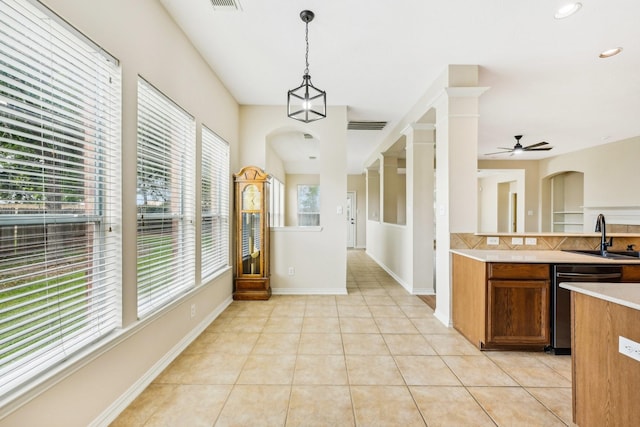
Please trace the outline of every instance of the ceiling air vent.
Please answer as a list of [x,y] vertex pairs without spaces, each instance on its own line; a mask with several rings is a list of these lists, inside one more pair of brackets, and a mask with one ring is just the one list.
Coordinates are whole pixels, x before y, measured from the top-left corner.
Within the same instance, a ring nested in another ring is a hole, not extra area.
[[386,126],[387,122],[383,121],[348,121],[348,130],[382,130]]
[[215,11],[238,11],[242,10],[239,0],[211,0],[211,2]]

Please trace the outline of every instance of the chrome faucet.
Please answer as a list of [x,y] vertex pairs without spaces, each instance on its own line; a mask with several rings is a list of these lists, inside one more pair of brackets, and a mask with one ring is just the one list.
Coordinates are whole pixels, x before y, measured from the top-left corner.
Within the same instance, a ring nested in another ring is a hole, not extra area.
[[595,232],[601,232],[601,236],[600,251],[602,256],[606,256],[607,252],[607,247],[613,246],[613,237],[610,238],[609,242],[607,242],[606,235],[606,223],[605,218],[603,214],[599,214],[596,221]]

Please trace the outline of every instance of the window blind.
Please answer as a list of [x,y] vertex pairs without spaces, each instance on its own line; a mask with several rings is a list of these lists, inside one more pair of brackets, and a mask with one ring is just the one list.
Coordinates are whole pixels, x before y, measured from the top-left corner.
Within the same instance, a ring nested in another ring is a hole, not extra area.
[[202,131],[202,157],[201,161],[202,177],[201,211],[202,211],[201,269],[203,280],[229,265],[229,188],[230,184],[229,145],[212,131],[203,126]]
[[172,301],[176,296],[195,286],[195,256],[194,191],[195,119],[143,79],[139,77],[138,84],[137,186],[137,276],[138,316],[142,317]]
[[119,327],[118,283],[120,276],[119,239],[113,227],[120,223],[120,156],[120,70],[115,62],[44,11],[24,1],[3,0],[0,4],[0,396],[38,375]]

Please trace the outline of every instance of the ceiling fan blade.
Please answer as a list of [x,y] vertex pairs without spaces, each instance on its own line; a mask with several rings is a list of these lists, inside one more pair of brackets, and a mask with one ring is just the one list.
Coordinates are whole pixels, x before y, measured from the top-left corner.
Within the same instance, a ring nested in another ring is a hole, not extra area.
[[549,143],[544,141],[542,142],[541,142],[524,147],[525,150],[538,147],[541,146],[546,145]]
[[515,149],[512,147],[497,147],[497,148],[503,150],[512,151]]
[[514,150],[508,149],[507,151],[503,151],[490,153],[486,153],[483,155],[493,155],[498,154],[509,153],[513,151]]
[[552,149],[554,147],[547,147],[543,148],[525,148],[524,151],[548,151]]

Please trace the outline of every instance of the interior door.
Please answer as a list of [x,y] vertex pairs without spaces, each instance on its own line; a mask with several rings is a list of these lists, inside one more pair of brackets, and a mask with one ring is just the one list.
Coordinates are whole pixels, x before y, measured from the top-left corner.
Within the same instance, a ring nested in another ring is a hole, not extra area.
[[346,212],[345,219],[346,217],[347,235],[347,248],[351,248],[355,247],[356,243],[356,193],[352,191],[347,192],[346,208]]

